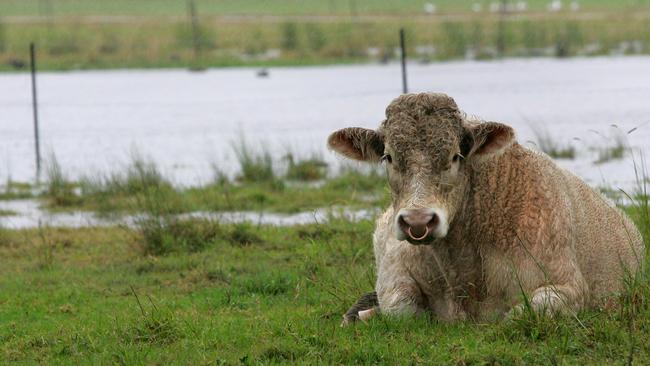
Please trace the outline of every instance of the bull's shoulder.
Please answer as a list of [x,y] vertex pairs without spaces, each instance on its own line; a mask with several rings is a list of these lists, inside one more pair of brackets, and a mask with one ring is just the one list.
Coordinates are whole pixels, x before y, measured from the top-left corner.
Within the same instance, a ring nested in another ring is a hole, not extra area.
[[[506,246],[516,245],[518,240],[545,237],[558,222],[570,220],[570,205],[571,197],[567,193],[565,174],[562,169],[546,156],[515,143],[508,151],[482,167],[473,177],[470,196],[471,202],[471,222],[478,240],[488,241],[492,244],[501,243]],[[565,237],[569,233],[562,233]]]

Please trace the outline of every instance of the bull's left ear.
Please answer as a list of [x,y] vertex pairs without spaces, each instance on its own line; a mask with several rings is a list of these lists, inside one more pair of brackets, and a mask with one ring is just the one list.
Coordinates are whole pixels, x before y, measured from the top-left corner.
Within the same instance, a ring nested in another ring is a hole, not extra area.
[[500,154],[512,145],[516,140],[514,130],[509,126],[495,122],[485,122],[467,126],[465,136],[461,145],[461,149],[465,156],[472,156],[476,158],[485,159]]

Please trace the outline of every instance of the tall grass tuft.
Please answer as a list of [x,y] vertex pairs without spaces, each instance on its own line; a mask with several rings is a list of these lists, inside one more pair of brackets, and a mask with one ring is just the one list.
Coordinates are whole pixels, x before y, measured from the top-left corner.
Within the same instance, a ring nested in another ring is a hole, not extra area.
[[54,264],[54,254],[56,247],[56,243],[47,233],[47,227],[43,227],[43,226],[39,221],[38,231],[40,242],[38,246],[39,250],[38,252],[39,266],[42,269],[51,269]]
[[[634,161],[635,171],[636,188],[631,197],[632,203],[630,208],[632,216],[637,226],[641,232],[646,243],[649,244],[650,240],[650,176],[647,170],[644,156],[640,154],[640,162]],[[646,247],[646,248],[650,255],[650,247]]]
[[226,234],[226,240],[231,244],[235,246],[247,246],[261,243],[264,241],[257,235],[256,230],[250,222],[244,222],[233,224],[230,230]]
[[324,162],[323,159],[314,154],[309,159],[296,159],[292,153],[288,153],[285,157],[288,163],[287,168],[286,178],[290,180],[303,181],[315,181],[324,179],[327,172],[327,163]]
[[211,217],[193,218],[176,214],[174,204],[169,205],[165,200],[166,192],[152,190],[141,196],[136,210],[141,213],[135,219],[133,223],[137,236],[137,242],[143,255],[166,255],[172,253],[183,253],[200,251],[212,245],[223,244],[229,244],[235,246],[245,246],[263,243],[263,239],[257,234],[257,228],[248,222],[243,222],[225,226],[221,224],[217,218]]
[[162,174],[154,162],[143,157],[137,153],[133,153],[130,161],[123,171],[114,172],[107,175],[85,176],[81,178],[79,184],[81,195],[88,203],[92,203],[95,209],[101,212],[113,211],[117,208],[127,209],[132,207],[116,207],[130,199],[138,199],[138,196],[144,196],[153,192],[166,202],[169,207],[174,206],[175,211],[182,211],[184,207],[180,196],[171,183]]
[[620,311],[618,315],[623,327],[627,329],[627,336],[630,350],[627,356],[627,364],[633,364],[636,346],[645,341],[636,339],[635,334],[647,327],[647,320],[650,315],[650,268],[648,264],[650,260],[650,207],[649,186],[650,182],[645,162],[644,156],[640,155],[640,162],[634,160],[636,187],[632,195],[626,194],[632,203],[626,209],[641,233],[645,244],[645,253],[638,253],[641,270],[636,273],[626,273],[624,280],[627,289],[619,296]]
[[2,225],[2,221],[0,219],[0,247],[8,246],[11,244],[11,240],[10,235],[6,228]]
[[548,155],[553,158],[560,159],[574,159],[576,154],[575,148],[569,144],[563,145],[557,142],[550,134],[546,129],[539,127],[533,127],[532,129],[535,136],[537,146],[540,150]]
[[202,218],[196,219],[179,216],[180,212],[188,211],[187,203],[179,192],[174,189],[171,183],[164,178],[154,163],[143,159],[139,154],[133,154],[132,160],[125,173],[112,175],[99,186],[103,195],[119,194],[133,197],[134,201],[130,210],[139,213],[134,220],[133,225],[137,234],[137,240],[143,255],[164,255],[175,252],[194,252],[199,251],[223,237],[222,228],[217,220],[210,218]]
[[138,154],[134,152],[130,165],[128,166],[124,175],[112,175],[107,183],[115,191],[131,194],[143,193],[152,189],[156,190],[171,189],[172,184],[165,179],[153,161],[147,160]]
[[534,310],[529,302],[525,301],[523,309],[518,313],[512,315],[512,316],[497,332],[504,336],[511,341],[525,340],[537,342],[570,335],[578,338],[577,329],[579,326],[575,320],[567,317],[562,317],[558,319],[559,315],[552,315]]
[[142,216],[136,220],[135,225],[141,239],[140,242],[143,255],[164,255],[176,252],[196,252],[202,250],[210,244],[216,239],[220,237],[220,229],[219,225],[212,221],[207,219],[195,220],[183,219],[170,215],[165,215],[161,216]]
[[141,316],[124,332],[125,338],[136,342],[163,345],[171,344],[182,337],[182,331],[179,322],[171,311],[165,309],[161,309],[154,304],[153,300],[149,297],[150,306],[149,310],[145,309],[139,297],[133,288],[130,288],[134,296],[140,311]]
[[370,192],[374,190],[381,189],[386,187],[386,177],[384,172],[380,168],[370,167],[366,169],[359,169],[349,166],[342,166],[337,177],[326,182],[324,187],[336,190],[344,190],[342,191],[353,190],[363,192]]
[[210,219],[191,219],[179,217],[175,211],[175,205],[167,202],[167,193],[161,190],[151,189],[139,197],[136,210],[141,213],[136,217],[133,223],[137,233],[141,250],[144,255],[163,255],[175,252],[194,252],[202,250],[221,236],[221,227],[217,221]]
[[80,197],[75,193],[75,187],[73,183],[71,183],[65,175],[54,153],[50,153],[50,157],[46,163],[46,189],[44,194],[49,200],[51,205],[63,207],[71,206],[77,204],[81,201]]
[[608,162],[613,160],[617,160],[622,159],[625,155],[627,150],[626,145],[626,138],[624,134],[619,130],[614,130],[611,138],[607,138],[607,140],[612,142],[612,144],[608,146],[598,147],[597,149],[598,153],[598,157],[596,161],[593,162],[596,164],[600,164]]
[[269,183],[274,187],[279,189],[283,188],[282,181],[277,178],[274,169],[272,156],[268,150],[264,150],[260,153],[254,152],[252,148],[244,141],[243,137],[238,144],[232,144],[240,167],[240,172],[235,179],[244,183]]

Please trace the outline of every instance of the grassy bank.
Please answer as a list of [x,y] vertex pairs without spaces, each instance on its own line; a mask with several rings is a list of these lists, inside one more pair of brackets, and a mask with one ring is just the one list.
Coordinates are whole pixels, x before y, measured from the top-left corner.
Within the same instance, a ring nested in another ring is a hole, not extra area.
[[374,173],[366,174],[351,170],[318,184],[310,184],[280,180],[271,182],[237,182],[225,180],[199,187],[189,188],[178,188],[166,183],[127,188],[113,182],[91,182],[71,183],[70,188],[58,191],[47,191],[40,197],[45,207],[53,211],[66,211],[75,210],[94,211],[101,214],[128,213],[138,212],[141,207],[140,202],[147,197],[153,195],[165,202],[171,212],[179,213],[197,211],[268,211],[286,213],[293,213],[336,205],[352,208],[374,207],[388,201],[388,194],[383,177]]
[[[550,319],[524,315],[509,322],[490,324],[459,323],[451,325],[425,319],[405,320],[378,318],[366,325],[339,328],[340,316],[359,295],[372,289],[374,279],[371,241],[372,223],[335,221],[328,224],[285,228],[263,227],[244,229],[254,239],[241,241],[241,228],[216,223],[200,248],[178,247],[167,255],[148,252],[150,238],[137,231],[114,228],[73,230],[44,228],[24,231],[0,231],[0,363],[24,364],[41,363],[76,364],[256,364],[260,363],[413,364],[595,364],[629,362],[640,364],[650,363],[650,289],[647,271],[620,300],[622,308],[610,312],[586,311],[575,318]],[[190,222],[195,230],[206,223]]]
[[[329,0],[325,1],[317,0],[275,0],[271,2],[264,0],[219,1],[207,0],[194,0],[197,7],[206,15],[346,15],[357,13],[364,14],[423,14],[425,1],[419,0],[402,0],[398,2],[383,0]],[[108,2],[100,0],[4,0],[0,5],[0,13],[6,16],[63,15],[156,15],[163,16],[186,15],[188,3],[184,0],[149,0],[145,1],[115,0]],[[617,10],[643,7],[650,5],[650,0],[621,0],[617,1],[597,0],[581,0],[580,8],[587,11],[600,10]],[[437,12],[469,12],[476,3],[483,9],[488,9],[494,1],[490,0],[438,0],[434,2]],[[526,0],[527,9],[531,11],[544,11],[548,9],[549,0]],[[564,7],[569,8],[569,1],[564,1]]]
[[302,65],[361,62],[384,62],[397,59],[398,28],[406,27],[408,52],[413,60],[429,61],[470,58],[475,59],[489,59],[501,56],[514,57],[539,56],[565,57],[577,55],[644,54],[650,50],[650,19],[632,11],[618,11],[589,16],[578,16],[572,13],[545,14],[541,16],[518,15],[509,17],[503,27],[499,27],[499,16],[492,14],[468,14],[458,18],[366,17],[356,20],[345,17],[335,17],[328,20],[293,18],[266,20],[201,16],[196,34],[183,18],[172,20],[160,17],[135,18],[120,22],[105,22],[73,17],[50,22],[0,22],[0,70],[25,70],[28,64],[28,44],[33,41],[37,43],[40,69],[48,70],[168,67],[191,67]]
[[205,185],[196,187],[180,187],[174,185],[162,175],[155,163],[136,155],[123,169],[110,173],[85,176],[76,181],[72,181],[58,163],[55,156],[51,156],[47,161],[45,182],[39,187],[9,182],[0,194],[0,199],[34,198],[40,200],[43,207],[51,211],[93,211],[100,215],[129,214],[147,211],[146,202],[154,200],[164,206],[159,208],[167,213],[180,213],[200,211],[266,211],[284,213],[294,213],[335,206],[356,209],[383,206],[388,202],[389,196],[383,172],[379,169],[364,169],[343,167],[336,171],[328,171],[326,164],[319,157],[299,158],[289,154],[282,159],[284,167],[272,159],[270,153],[254,152],[244,142],[236,148],[240,169],[234,176],[228,177],[215,168],[213,181]]

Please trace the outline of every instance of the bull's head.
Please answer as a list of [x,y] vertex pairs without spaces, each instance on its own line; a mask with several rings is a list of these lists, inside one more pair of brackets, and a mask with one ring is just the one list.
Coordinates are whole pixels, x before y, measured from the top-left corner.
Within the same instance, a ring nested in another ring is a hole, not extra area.
[[403,95],[394,100],[386,109],[386,118],[377,131],[357,127],[347,128],[337,131],[330,135],[328,143],[332,149],[345,156],[356,160],[385,164],[392,195],[392,203],[394,210],[395,235],[398,240],[407,240],[413,244],[425,244],[446,236],[450,226],[468,194],[470,187],[470,176],[473,169],[510,146],[515,140],[512,127],[492,122],[477,123],[467,121],[452,98],[442,94],[422,93]]

